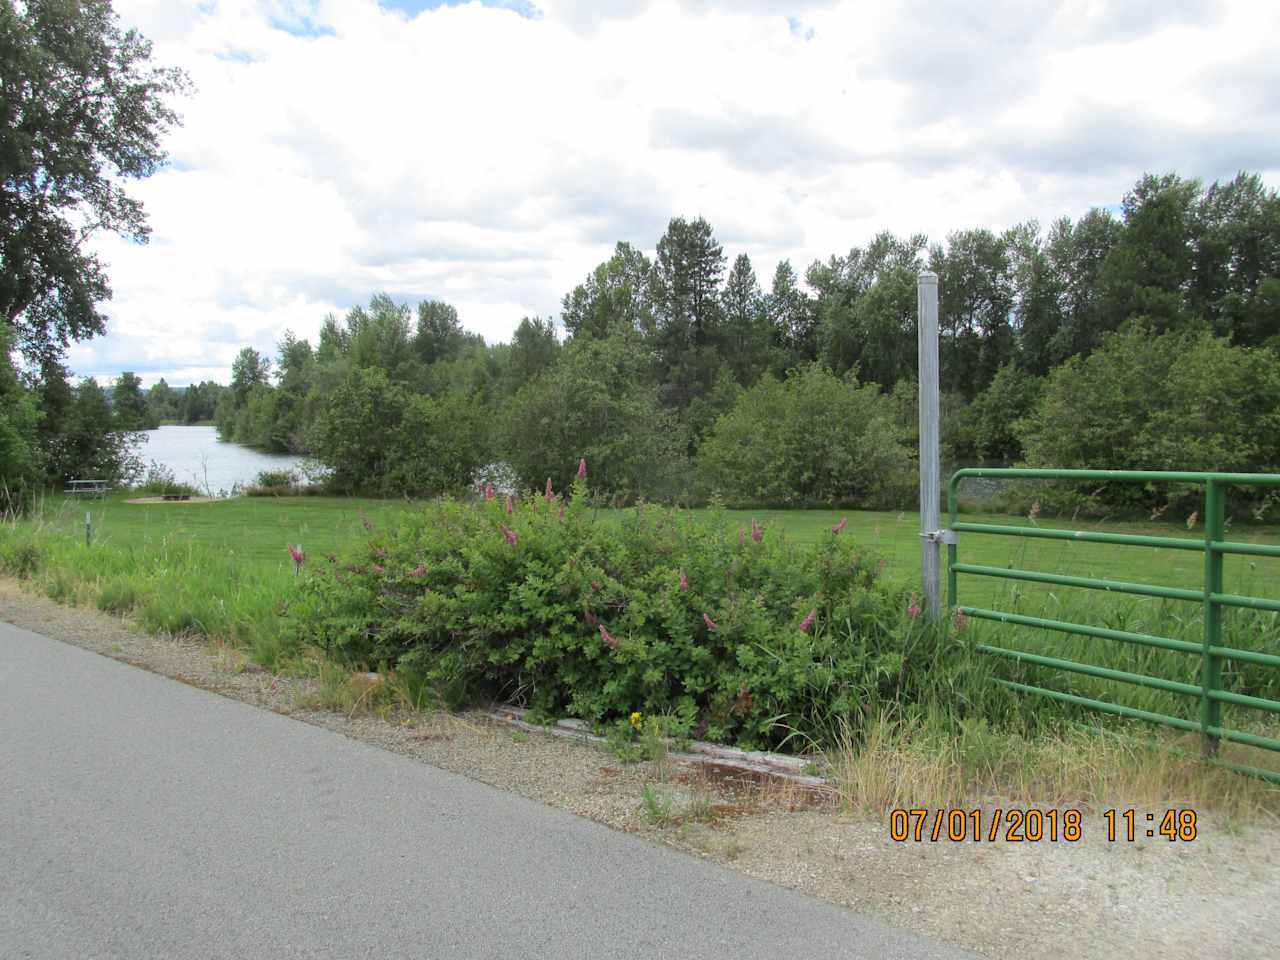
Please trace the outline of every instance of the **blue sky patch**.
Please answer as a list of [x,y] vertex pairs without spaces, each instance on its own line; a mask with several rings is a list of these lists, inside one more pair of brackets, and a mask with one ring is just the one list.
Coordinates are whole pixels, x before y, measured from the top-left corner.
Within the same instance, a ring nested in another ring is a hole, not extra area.
[[[449,6],[459,6],[472,0],[377,0],[383,8],[398,10],[412,17],[424,11]],[[529,0],[480,0],[482,6],[493,8],[510,10],[527,19],[541,19],[542,11]]]
[[319,24],[309,15],[303,14],[298,16],[288,17],[269,16],[269,22],[272,28],[302,38],[314,38],[324,36],[333,36],[335,32],[332,27],[323,24]]
[[805,25],[798,16],[788,16],[787,21],[791,34],[807,42],[812,40],[815,35],[815,29]]
[[231,48],[214,54],[217,60],[228,61],[243,63],[250,63],[257,62],[258,57],[246,50],[234,48]]

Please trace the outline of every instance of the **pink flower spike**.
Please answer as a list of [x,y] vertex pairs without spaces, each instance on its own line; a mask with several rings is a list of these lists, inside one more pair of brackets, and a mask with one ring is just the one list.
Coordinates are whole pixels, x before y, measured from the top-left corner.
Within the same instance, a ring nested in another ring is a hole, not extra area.
[[385,573],[385,569],[381,564],[373,563],[371,567],[372,572],[379,575]]
[[763,529],[758,525],[757,521],[753,517],[751,528],[751,539],[755,542],[760,542],[763,537]]
[[847,517],[842,517],[839,523],[835,525],[831,529],[834,534],[838,534],[846,527]]
[[587,480],[587,467],[585,458],[581,458],[580,461],[577,472],[577,479],[582,480]]
[[710,631],[714,631],[718,630],[718,625],[710,618],[708,614],[704,612],[703,617],[704,622]]
[[416,578],[419,578],[425,575],[427,571],[424,564],[420,564],[413,569],[409,571],[408,576]]
[[508,527],[504,524],[500,524],[500,528],[506,541],[510,546],[514,547],[517,545],[518,535],[516,531]]
[[816,616],[816,608],[812,608],[799,625],[799,629],[803,632],[807,632],[812,625]]
[[514,512],[512,496],[508,495],[506,499],[506,513],[511,516]]
[[911,597],[911,602],[907,609],[907,616],[913,620],[919,617],[921,612],[918,595],[913,593]]
[[553,498],[553,490],[551,478],[548,476],[546,483],[544,495],[545,499],[549,501]]
[[494,488],[492,483],[486,483],[484,493],[484,499],[487,501],[494,499]]
[[679,587],[680,592],[687,592],[688,590],[689,584],[687,576],[684,570],[680,570]]
[[612,650],[617,650],[618,646],[618,641],[610,635],[603,623],[599,623],[598,626],[601,638],[606,645]]
[[300,546],[296,546],[292,544],[288,544],[288,551],[292,559],[295,566],[301,566],[304,562],[304,555]]

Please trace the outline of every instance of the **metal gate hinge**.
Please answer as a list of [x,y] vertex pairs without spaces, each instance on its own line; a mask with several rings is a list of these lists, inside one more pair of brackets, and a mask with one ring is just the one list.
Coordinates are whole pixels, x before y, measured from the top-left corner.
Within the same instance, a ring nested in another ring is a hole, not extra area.
[[942,530],[918,534],[922,539],[941,544],[954,545],[958,543],[958,535],[956,531],[948,529],[940,529]]

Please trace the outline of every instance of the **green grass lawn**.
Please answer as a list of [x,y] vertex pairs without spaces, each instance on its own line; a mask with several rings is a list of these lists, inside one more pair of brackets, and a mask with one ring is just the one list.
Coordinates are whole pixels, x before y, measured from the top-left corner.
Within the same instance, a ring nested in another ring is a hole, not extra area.
[[[205,503],[129,504],[118,494],[101,501],[48,500],[37,523],[71,535],[82,535],[85,510],[92,512],[95,542],[137,550],[188,548],[268,578],[292,574],[286,544],[300,542],[310,558],[343,551],[369,538],[362,517],[378,528],[414,506],[406,501],[317,497],[241,498]],[[963,562],[1193,588],[1202,585],[1204,557],[1198,552],[1018,538],[963,533],[957,554]],[[885,576],[899,583],[912,583],[918,578],[920,549],[918,513],[908,512],[801,510],[729,511],[729,516],[746,530],[754,517],[768,530],[807,543],[823,536],[843,517],[848,521],[843,535],[858,539],[886,560]],[[959,586],[959,601],[972,606],[1006,605],[1016,599],[1024,605],[1078,591],[962,575]],[[1226,558],[1227,592],[1280,597],[1280,561],[1233,556]],[[1164,536],[1203,537],[1202,525],[1188,531],[1182,523],[1078,523],[1075,528]],[[1228,534],[1232,540],[1280,544],[1280,526],[1239,526]],[[1029,525],[1025,517],[964,514],[970,521]],[[1073,527],[1069,521],[1040,520],[1042,527]]]

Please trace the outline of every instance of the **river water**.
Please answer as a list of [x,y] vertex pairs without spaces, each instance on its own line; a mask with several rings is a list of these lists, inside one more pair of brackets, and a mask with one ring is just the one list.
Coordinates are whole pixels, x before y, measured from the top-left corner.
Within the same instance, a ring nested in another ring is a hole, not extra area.
[[238,485],[243,486],[252,483],[260,472],[295,469],[303,458],[290,455],[263,453],[240,445],[218,441],[214,426],[163,426],[156,430],[144,431],[145,441],[136,451],[146,465],[153,461],[170,469],[176,480],[216,494],[229,493]]

